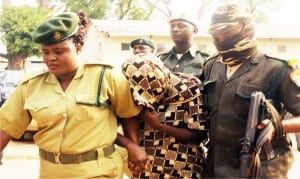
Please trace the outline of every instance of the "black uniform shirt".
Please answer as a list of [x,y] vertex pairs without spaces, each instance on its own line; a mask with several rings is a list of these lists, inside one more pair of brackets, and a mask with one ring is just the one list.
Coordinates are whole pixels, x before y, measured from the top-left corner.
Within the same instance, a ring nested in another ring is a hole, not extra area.
[[[208,157],[208,176],[220,178],[228,177],[233,178],[238,178],[240,165],[239,156],[241,145],[239,140],[243,137],[246,125],[249,107],[251,93],[254,91],[263,91],[267,98],[272,98],[278,108],[282,103],[288,111],[295,115],[300,115],[300,88],[294,83],[290,79],[289,75],[292,70],[284,61],[271,57],[259,52],[257,56],[243,63],[231,77],[227,80],[226,73],[226,65],[220,62],[220,56],[216,56],[207,62],[204,69],[204,105],[209,109],[210,131],[210,137],[212,146],[212,150]],[[288,169],[291,165],[293,158],[291,152],[291,146],[290,141],[286,135],[280,139],[272,141],[275,152],[280,154],[279,157],[267,162],[262,162],[262,177],[281,178],[286,174]]]

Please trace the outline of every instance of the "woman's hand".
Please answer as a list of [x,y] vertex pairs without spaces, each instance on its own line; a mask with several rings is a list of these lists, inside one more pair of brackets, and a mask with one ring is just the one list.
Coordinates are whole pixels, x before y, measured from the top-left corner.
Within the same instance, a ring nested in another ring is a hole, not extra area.
[[159,130],[162,128],[162,124],[160,122],[159,114],[155,111],[151,109],[148,109],[148,108],[144,110],[141,115],[141,118],[145,120],[148,124],[150,126],[154,129]]
[[148,158],[147,154],[144,148],[139,146],[139,145],[133,142],[127,145],[128,157],[128,168],[135,174],[137,174],[144,170],[149,166],[149,162],[150,162]]

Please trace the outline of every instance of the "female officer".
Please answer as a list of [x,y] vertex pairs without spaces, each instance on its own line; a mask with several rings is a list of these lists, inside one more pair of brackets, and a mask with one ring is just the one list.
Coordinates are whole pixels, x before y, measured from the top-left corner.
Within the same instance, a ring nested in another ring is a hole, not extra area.
[[0,152],[4,149],[12,137],[19,138],[24,132],[32,119],[36,120],[39,129],[33,139],[39,148],[40,158],[40,178],[100,178],[105,177],[122,178],[122,159],[114,147],[114,142],[117,136],[117,124],[116,115],[125,118],[135,117],[141,110],[132,100],[127,80],[120,74],[114,74],[109,66],[94,62],[79,64],[78,55],[84,43],[90,22],[83,12],[78,14],[67,12],[50,18],[39,26],[33,33],[33,40],[41,45],[42,56],[48,70],[26,79],[21,83],[17,87],[0,110]]

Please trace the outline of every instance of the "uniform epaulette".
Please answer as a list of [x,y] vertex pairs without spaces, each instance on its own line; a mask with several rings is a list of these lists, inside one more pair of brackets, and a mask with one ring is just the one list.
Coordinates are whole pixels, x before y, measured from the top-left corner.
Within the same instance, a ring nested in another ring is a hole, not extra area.
[[202,57],[207,58],[209,57],[211,53],[207,51],[202,50],[198,50],[197,49],[196,54],[200,54]]
[[269,58],[282,61],[286,63],[288,63],[288,59],[284,57],[275,56],[271,54],[265,53],[265,55],[268,59]]
[[157,55],[155,56],[159,57],[163,55],[165,55],[170,51],[162,51],[155,54]]
[[98,60],[86,60],[81,62],[83,63],[81,64],[88,65],[99,65],[111,68],[113,68],[113,66],[109,64],[104,61]]
[[48,70],[46,69],[41,69],[43,70],[39,70],[31,72],[25,72],[24,77],[21,81],[21,83],[25,83],[30,80],[38,77],[46,73],[48,73]]
[[211,55],[203,61],[203,65],[204,65],[209,61],[219,56],[219,53],[214,53],[216,54]]
[[163,51],[165,52],[161,52],[155,55],[159,58],[162,59],[163,59],[167,56],[169,55],[170,51]]

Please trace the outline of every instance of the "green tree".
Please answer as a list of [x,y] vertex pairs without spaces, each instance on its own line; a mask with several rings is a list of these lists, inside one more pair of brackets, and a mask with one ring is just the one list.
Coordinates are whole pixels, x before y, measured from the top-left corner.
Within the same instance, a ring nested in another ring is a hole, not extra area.
[[25,59],[30,56],[39,55],[39,49],[37,44],[33,43],[32,38],[32,33],[35,29],[41,22],[45,20],[47,12],[46,11],[28,6],[21,6],[19,7],[9,6],[3,8],[0,14],[0,31],[4,33],[1,40],[2,40],[6,46],[7,50],[7,54],[0,54],[0,56],[8,59],[8,69],[13,70],[20,70],[24,69]]
[[153,12],[157,6],[157,4],[159,1],[160,0],[156,0],[155,2],[148,1],[132,0],[120,0],[116,2],[115,9],[115,14],[119,20],[125,19],[134,20],[148,20],[150,19]]
[[88,13],[89,17],[96,19],[102,19],[114,17],[120,20],[125,19],[143,20],[147,20],[151,17],[152,13],[155,8],[155,4],[160,1],[161,0],[155,0],[156,3],[150,1],[132,0],[84,0],[80,1],[76,0],[60,0],[66,5],[66,9],[72,11],[76,12],[80,11],[84,11]]
[[[77,11],[83,10],[88,13],[91,18],[98,19],[115,18],[121,20],[149,20],[155,18],[165,19],[175,14],[174,9],[171,8],[174,3],[178,3],[179,0],[113,0],[84,0],[80,1],[76,0],[61,0],[61,2],[65,3],[68,10]],[[279,0],[239,0],[238,2],[244,3],[248,6],[251,13],[255,16],[256,22],[267,22],[268,18],[267,14],[268,10],[280,8],[279,4]],[[183,5],[186,3],[194,3],[194,9],[192,10],[196,12],[196,15],[199,22],[208,16],[210,16],[210,12],[220,3],[228,2],[232,2],[234,0],[200,0],[195,2],[187,1],[182,1]]]
[[61,0],[62,2],[66,4],[67,11],[68,10],[75,12],[83,11],[87,13],[88,13],[89,17],[91,18],[98,19],[102,19],[105,15],[108,8],[108,5],[109,1],[107,0],[67,0]]
[[248,5],[248,8],[251,14],[253,14],[256,22],[259,23],[264,23],[268,22],[269,18],[267,12],[271,10],[270,9],[274,10],[275,9],[280,9],[280,5],[279,0],[243,0],[244,3]]

